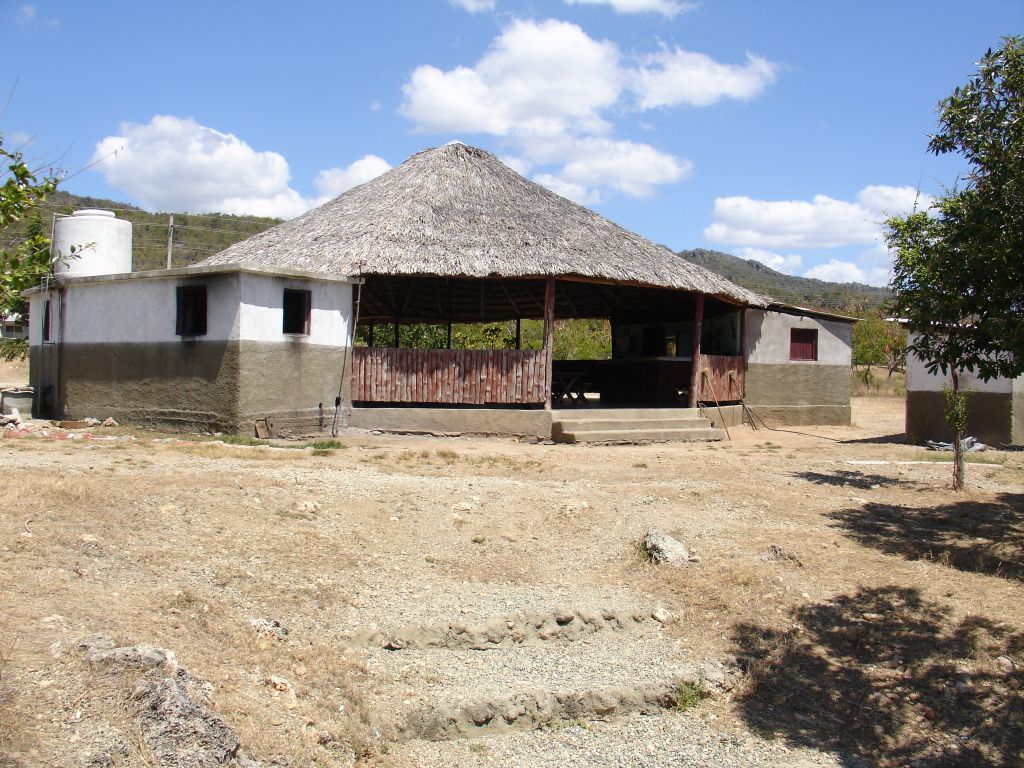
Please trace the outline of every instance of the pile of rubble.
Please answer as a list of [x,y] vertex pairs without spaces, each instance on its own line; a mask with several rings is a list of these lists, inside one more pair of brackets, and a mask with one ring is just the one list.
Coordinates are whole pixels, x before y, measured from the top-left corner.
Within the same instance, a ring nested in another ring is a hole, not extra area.
[[[112,417],[102,421],[93,418],[71,421],[55,421],[23,417],[18,408],[11,408],[9,414],[0,415],[0,427],[3,437],[23,437],[28,436],[53,437],[67,439],[78,439],[95,438],[86,431],[97,428],[108,428],[120,426]],[[110,439],[109,435],[104,439]]]

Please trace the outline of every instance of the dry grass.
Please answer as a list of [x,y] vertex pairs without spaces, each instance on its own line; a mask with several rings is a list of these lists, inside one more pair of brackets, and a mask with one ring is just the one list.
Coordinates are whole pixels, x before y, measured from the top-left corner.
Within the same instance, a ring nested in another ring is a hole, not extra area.
[[[969,493],[951,495],[946,465],[850,465],[847,460],[910,461],[919,449],[888,441],[901,416],[899,404],[874,398],[857,403],[855,428],[806,427],[789,433],[734,430],[734,442],[711,445],[607,447],[537,446],[492,440],[362,439],[315,460],[310,451],[222,445],[74,444],[30,440],[4,441],[0,464],[6,478],[0,515],[0,754],[30,765],[81,764],[84,755],[122,739],[130,749],[123,765],[144,765],[126,697],[131,681],[94,672],[67,650],[78,637],[100,631],[126,643],[149,642],[174,650],[182,664],[214,685],[216,706],[253,754],[327,766],[345,764],[347,749],[372,754],[376,679],[341,637],[344,631],[377,623],[393,601],[415,602],[427,587],[456,607],[479,589],[526,588],[573,594],[614,588],[637,595],[636,605],[664,605],[676,618],[666,629],[695,660],[737,655],[749,671],[738,701],[713,704],[720,727],[759,732],[889,765],[934,760],[997,766],[1014,764],[1024,708],[1019,677],[998,673],[998,655],[1024,662],[1024,454],[1000,452],[968,471]],[[654,567],[641,558],[634,544],[651,526],[672,533],[703,559],[684,570]],[[260,616],[279,620],[291,630],[284,641],[259,635],[249,623]],[[264,683],[271,674],[291,681],[296,700]],[[799,560],[766,558],[773,544]],[[957,688],[960,667],[970,675],[974,688]]]
[[871,397],[904,398],[906,390],[906,373],[898,371],[890,375],[884,367],[873,366],[869,374],[866,368],[862,366],[855,366],[851,375],[851,382],[853,397]]
[[506,455],[457,452],[449,449],[402,450],[394,452],[383,450],[375,450],[361,459],[362,462],[377,465],[386,470],[390,468],[400,472],[415,470],[433,474],[438,470],[445,472],[456,469],[482,471],[491,470],[501,474],[533,472],[542,472],[545,464],[536,460],[522,459]]

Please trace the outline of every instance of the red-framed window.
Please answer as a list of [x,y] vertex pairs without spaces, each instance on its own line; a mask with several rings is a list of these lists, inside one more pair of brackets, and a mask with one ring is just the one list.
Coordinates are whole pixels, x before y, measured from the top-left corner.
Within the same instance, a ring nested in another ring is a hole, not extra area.
[[818,329],[792,328],[790,334],[790,350],[789,359],[795,361],[816,361],[818,358]]

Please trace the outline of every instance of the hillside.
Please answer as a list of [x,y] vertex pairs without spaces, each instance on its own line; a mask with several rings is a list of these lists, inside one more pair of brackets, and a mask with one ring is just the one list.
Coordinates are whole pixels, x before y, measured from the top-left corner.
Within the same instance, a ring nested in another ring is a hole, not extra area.
[[[54,213],[68,213],[81,208],[93,207],[116,211],[118,217],[133,222],[133,270],[138,271],[164,268],[166,264],[170,216],[174,217],[172,266],[178,267],[192,264],[237,242],[273,226],[281,221],[276,218],[214,214],[150,213],[125,203],[106,199],[79,196],[59,191],[51,196],[38,211],[47,223]],[[19,229],[12,227],[10,233],[4,233],[4,241],[17,236]]]
[[[94,207],[117,211],[118,216],[133,223],[133,268],[137,271],[165,268],[170,219],[174,218],[172,266],[189,265],[280,222],[275,218],[216,214],[150,213],[122,202],[57,192],[39,209],[44,221],[50,219],[52,213],[68,213],[79,208]],[[742,286],[770,296],[781,301],[811,307],[846,311],[877,308],[889,297],[887,289],[854,283],[842,284],[782,274],[754,260],[747,260],[722,252],[703,249],[681,250],[678,256],[724,276]],[[13,227],[1,237],[5,241],[16,239],[21,228]]]
[[722,252],[703,249],[682,250],[677,254],[687,260],[717,273],[742,286],[769,296],[783,302],[823,309],[852,311],[880,307],[890,296],[888,289],[857,283],[837,283],[783,274],[755,260],[747,260]]

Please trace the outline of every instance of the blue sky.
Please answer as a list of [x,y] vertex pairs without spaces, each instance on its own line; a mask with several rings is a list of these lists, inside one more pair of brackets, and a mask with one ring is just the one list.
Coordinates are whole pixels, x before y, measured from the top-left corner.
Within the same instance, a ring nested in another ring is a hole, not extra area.
[[963,167],[955,157],[933,158],[924,150],[938,101],[970,75],[979,56],[1003,35],[1024,33],[1024,4],[1019,0],[859,2],[730,2],[723,0],[379,0],[375,2],[15,2],[0,0],[6,67],[0,74],[0,89],[12,95],[0,122],[6,145],[24,146],[25,155],[68,169],[67,191],[124,200],[151,209],[292,216],[401,162],[415,151],[456,139],[490,150],[525,175],[672,249],[707,247],[755,258],[791,274],[885,283],[889,261],[879,241],[879,221],[952,184]]

